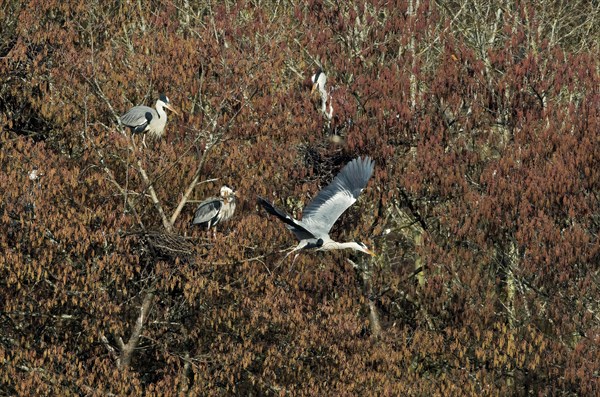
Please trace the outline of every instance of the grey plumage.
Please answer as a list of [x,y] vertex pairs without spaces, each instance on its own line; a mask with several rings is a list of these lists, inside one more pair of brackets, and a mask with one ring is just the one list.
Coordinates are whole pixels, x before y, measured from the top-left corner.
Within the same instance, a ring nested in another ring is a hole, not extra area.
[[168,109],[178,114],[171,104],[167,96],[163,94],[161,94],[155,105],[156,109],[146,106],[136,106],[132,108],[121,117],[121,123],[131,129],[132,133],[147,133],[156,138],[160,138],[163,134],[167,121],[167,115],[164,109]]
[[143,133],[148,127],[149,123],[152,121],[153,117],[152,113],[148,111],[147,111],[144,116],[145,116],[145,122],[134,127],[130,127],[133,134]]
[[233,216],[236,206],[236,193],[231,189],[226,186],[223,186],[220,191],[220,197],[212,197],[205,200],[197,207],[192,224],[194,225],[205,226],[209,229],[221,222],[227,220]]
[[350,248],[374,255],[364,244],[355,242],[341,243],[335,242],[328,236],[333,225],[344,211],[354,203],[367,184],[374,170],[374,162],[370,157],[354,159],[344,167],[327,187],[321,190],[311,202],[304,208],[302,220],[296,220],[262,197],[258,197],[259,203],[264,207],[266,211],[282,220],[300,242],[292,252],[305,248],[316,248],[320,250],[326,250]]

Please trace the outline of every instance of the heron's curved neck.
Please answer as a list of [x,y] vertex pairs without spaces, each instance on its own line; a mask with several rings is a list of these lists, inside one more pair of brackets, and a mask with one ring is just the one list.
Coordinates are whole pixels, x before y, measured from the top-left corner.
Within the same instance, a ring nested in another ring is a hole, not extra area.
[[323,102],[327,102],[329,96],[324,84],[319,84],[318,87],[320,93],[321,99],[322,97]]
[[360,246],[355,242],[342,242],[344,243],[337,242],[332,240],[332,241],[325,242],[321,248],[318,249],[321,250],[334,250],[349,249],[360,250]]
[[155,105],[156,111],[157,109],[158,117],[161,118],[166,117],[166,113],[164,109],[164,102],[158,99]]

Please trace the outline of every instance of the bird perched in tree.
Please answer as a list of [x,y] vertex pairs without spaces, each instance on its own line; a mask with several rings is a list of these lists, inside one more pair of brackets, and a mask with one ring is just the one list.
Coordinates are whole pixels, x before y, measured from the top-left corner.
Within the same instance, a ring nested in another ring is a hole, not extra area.
[[354,159],[343,168],[329,185],[320,191],[312,201],[304,208],[302,220],[296,220],[262,197],[258,197],[258,201],[265,209],[269,213],[275,216],[285,223],[287,228],[291,230],[300,242],[286,257],[293,252],[303,249],[314,248],[318,250],[325,250],[352,249],[366,253],[372,256],[376,255],[361,242],[350,242],[340,243],[333,240],[329,237],[330,230],[342,213],[354,203],[367,184],[374,170],[374,162],[370,157]]
[[206,226],[208,230],[222,221],[226,221],[233,216],[236,206],[236,202],[237,192],[226,186],[222,186],[220,190],[220,196],[206,199],[196,209],[192,223],[193,225]]
[[322,69],[323,68],[319,68],[316,72],[316,73],[311,76],[312,87],[311,94],[312,94],[318,89],[320,93],[324,93],[325,95],[327,94],[325,88],[326,81],[327,79],[326,75]]
[[329,99],[329,95],[325,86],[327,79],[327,77],[322,68],[319,68],[316,73],[311,76],[312,87],[311,94],[312,96],[316,90],[319,92],[321,99],[321,112],[326,116],[328,120],[331,120],[333,113],[333,107],[329,102],[329,113],[327,107]]
[[122,124],[130,128],[133,134],[144,133],[144,147],[146,133],[157,139],[162,137],[167,121],[167,114],[164,109],[168,109],[176,114],[179,114],[174,108],[165,94],[160,94],[159,99],[157,100],[155,105],[156,109],[146,106],[136,106],[132,108],[120,117]]

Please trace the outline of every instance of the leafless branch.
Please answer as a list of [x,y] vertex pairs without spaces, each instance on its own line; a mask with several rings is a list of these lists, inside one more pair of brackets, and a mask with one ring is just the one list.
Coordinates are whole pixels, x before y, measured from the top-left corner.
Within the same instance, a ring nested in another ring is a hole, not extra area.
[[373,290],[371,281],[372,269],[371,262],[365,261],[360,265],[350,259],[346,260],[356,269],[362,280],[363,288],[363,292],[366,296],[368,300],[368,305],[369,313],[368,317],[372,335],[377,338],[381,335],[382,329],[380,318],[373,295]]
[[122,369],[130,365],[133,352],[137,346],[143,329],[143,326],[148,316],[150,308],[154,298],[154,291],[152,288],[145,296],[140,310],[140,314],[137,319],[131,335],[126,345],[120,337],[119,339],[119,343],[121,351],[117,362],[117,366]]
[[138,159],[137,166],[139,171],[142,178],[146,184],[146,188],[149,192],[153,203],[155,207],[161,218],[164,227],[167,232],[172,232],[173,227],[171,222],[168,220],[152,184],[146,173],[145,169],[142,167],[141,160]]
[[245,101],[229,120],[225,126],[218,133],[218,124],[215,122],[212,123],[213,126],[211,135],[214,137],[206,146],[192,180],[188,186],[179,203],[172,215],[169,222],[172,227],[189,198],[193,190],[199,182],[201,171],[212,149],[221,142],[225,134],[230,128],[235,120],[246,106],[247,107],[250,102],[258,90],[254,90],[252,94]]

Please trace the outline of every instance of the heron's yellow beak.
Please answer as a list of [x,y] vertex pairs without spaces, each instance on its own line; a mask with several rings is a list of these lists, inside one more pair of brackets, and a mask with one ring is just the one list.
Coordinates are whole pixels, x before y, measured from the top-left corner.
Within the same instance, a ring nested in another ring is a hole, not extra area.
[[370,256],[375,257],[378,255],[374,252],[368,249],[366,251]]
[[179,115],[179,111],[178,113],[177,111],[173,106],[169,104],[165,104],[165,107],[174,113],[178,115]]

